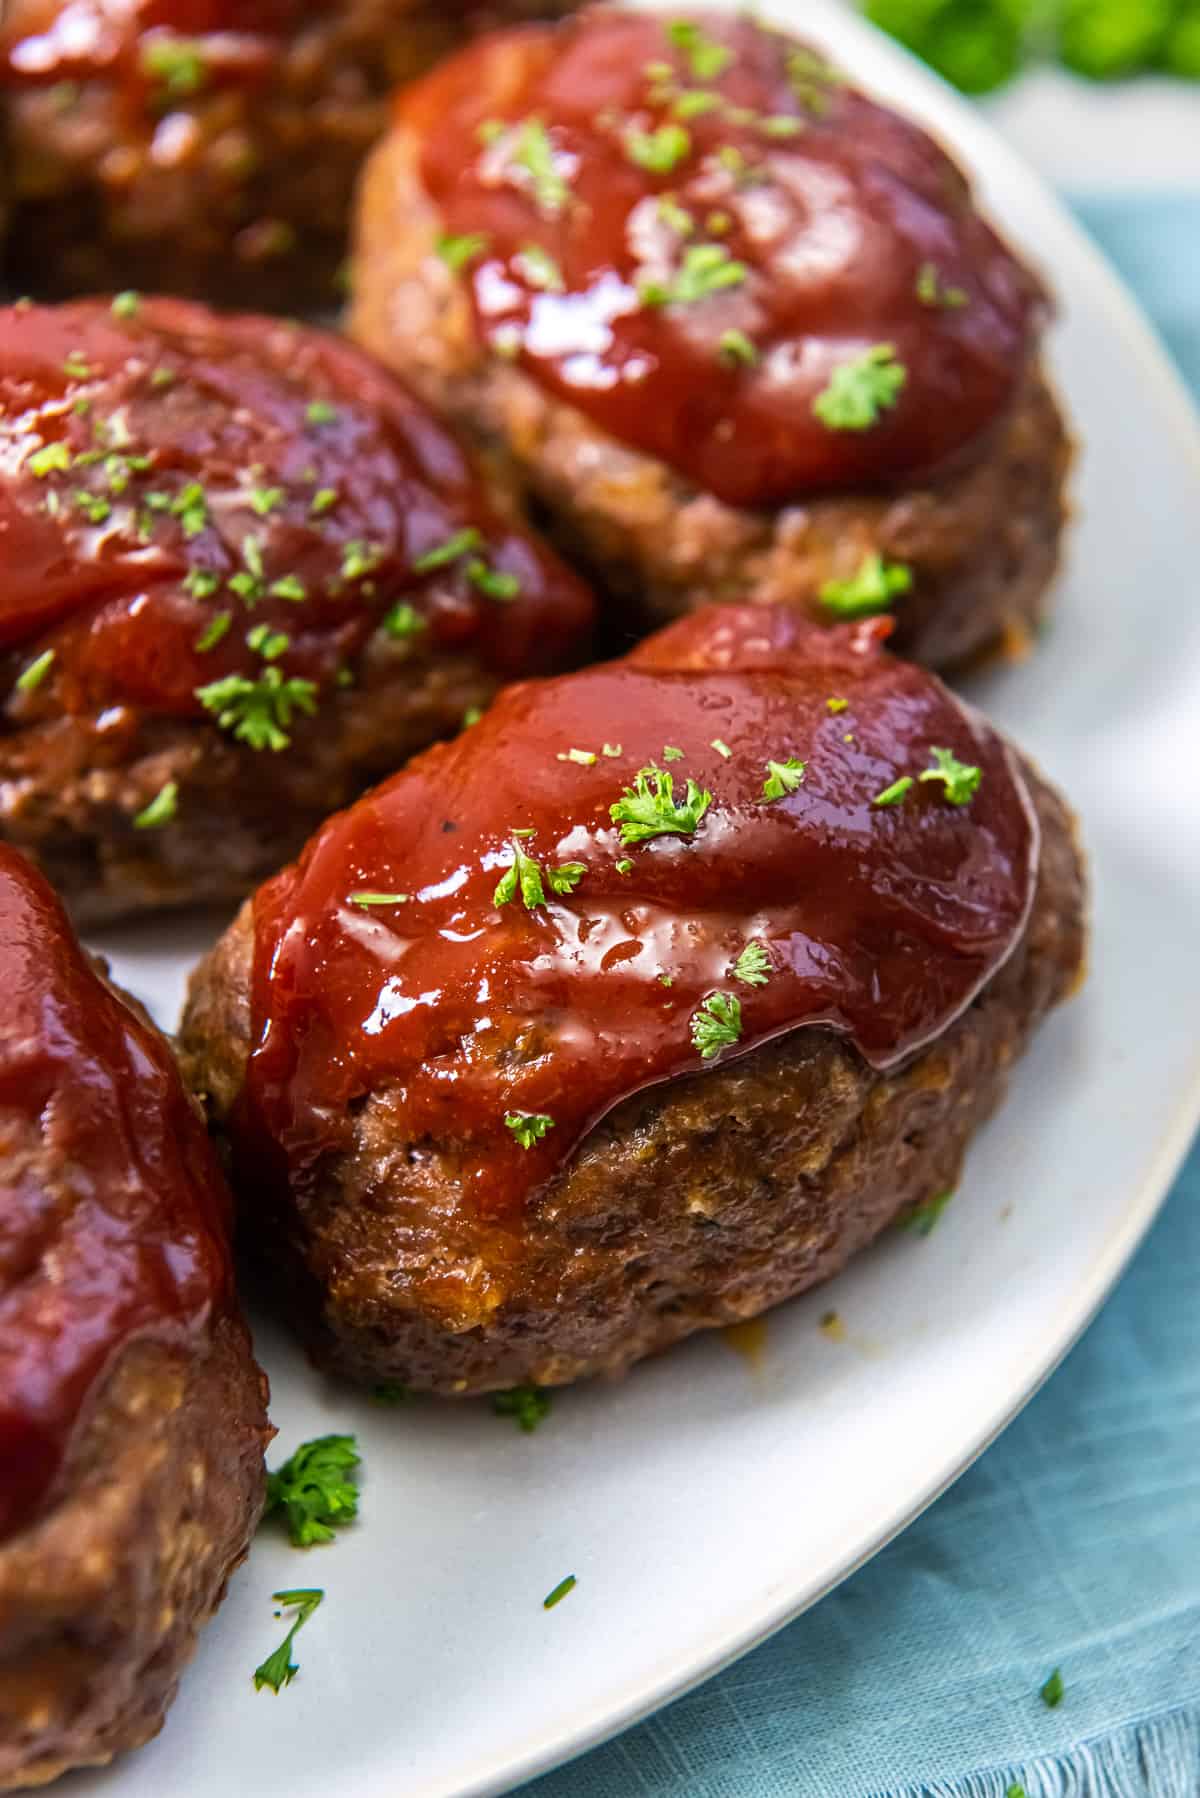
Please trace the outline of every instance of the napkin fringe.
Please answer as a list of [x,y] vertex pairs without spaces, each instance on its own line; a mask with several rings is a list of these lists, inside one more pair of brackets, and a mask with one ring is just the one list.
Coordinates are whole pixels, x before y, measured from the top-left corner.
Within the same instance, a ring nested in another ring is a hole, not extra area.
[[885,1798],[1006,1798],[1014,1783],[1023,1789],[1026,1798],[1196,1798],[1200,1788],[1200,1710],[1199,1706],[1174,1709],[1129,1725],[1119,1731],[1088,1741],[1059,1756],[1043,1757],[1024,1766],[980,1771],[955,1779],[923,1783],[890,1790]]

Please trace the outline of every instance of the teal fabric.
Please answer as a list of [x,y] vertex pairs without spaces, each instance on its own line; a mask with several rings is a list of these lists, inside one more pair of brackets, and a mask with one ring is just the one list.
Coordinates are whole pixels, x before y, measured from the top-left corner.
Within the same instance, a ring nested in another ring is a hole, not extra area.
[[[1030,1798],[1200,1798],[1200,1146],[1117,1292],[1063,1366],[994,1447],[906,1533],[814,1609],[729,1670],[620,1738],[524,1789],[524,1798],[999,1798],[1018,1782]],[[1200,193],[1195,199],[1079,200],[1079,211],[1130,281],[1200,394]],[[1055,1710],[1041,1703],[1038,1688],[1060,1665],[1066,1694]]]

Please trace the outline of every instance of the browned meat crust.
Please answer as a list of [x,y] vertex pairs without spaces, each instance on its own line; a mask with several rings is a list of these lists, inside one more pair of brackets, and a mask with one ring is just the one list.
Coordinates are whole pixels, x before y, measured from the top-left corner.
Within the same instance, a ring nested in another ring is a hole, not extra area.
[[[292,32],[259,40],[271,46],[266,75],[193,71],[186,28],[178,41],[184,50],[170,91],[139,85],[136,13],[101,2],[96,10],[129,41],[123,64],[130,87],[104,67],[77,79],[13,86],[7,96],[14,217],[6,273],[15,290],[49,297],[139,287],[289,312],[335,304],[353,187],[362,159],[385,127],[387,96],[398,83],[415,78],[482,24],[562,9],[510,0],[488,7],[440,6],[429,0],[309,0]],[[65,9],[60,0],[8,0],[0,48],[46,28]],[[237,6],[229,6],[229,31],[240,23]],[[157,5],[156,26],[171,11]]]
[[248,1335],[240,1321],[224,1317],[200,1352],[140,1341],[123,1351],[99,1395],[60,1481],[61,1496],[35,1524],[0,1547],[0,1790],[41,1785],[70,1767],[103,1763],[157,1734],[202,1627],[222,1600],[228,1578],[245,1555],[263,1504],[263,1452],[271,1433],[265,1415],[266,1382],[253,1360]]
[[827,617],[816,598],[824,582],[851,578],[872,550],[912,567],[914,589],[897,602],[895,649],[935,668],[953,668],[997,646],[1024,641],[1040,619],[1059,558],[1071,448],[1059,409],[1042,372],[1035,368],[1029,386],[982,461],[941,481],[888,494],[823,497],[768,513],[734,508],[697,489],[664,463],[622,445],[515,367],[489,355],[476,338],[464,287],[435,253],[440,221],[416,174],[413,143],[395,127],[371,156],[360,186],[351,333],[478,439],[509,453],[523,481],[545,510],[549,530],[618,598],[634,628],[648,628],[701,604],[734,600],[807,602],[817,617]]
[[[712,1072],[667,1083],[623,1102],[588,1137],[576,1157],[536,1199],[516,1238],[487,1231],[461,1203],[450,1145],[401,1139],[395,1094],[379,1089],[356,1112],[354,1150],[328,1165],[319,1197],[302,1216],[267,1213],[250,1185],[240,1192],[242,1222],[278,1298],[319,1364],[360,1381],[387,1379],[449,1395],[616,1372],[700,1329],[745,1319],[828,1278],[902,1213],[955,1184],[970,1136],[1001,1099],[1011,1067],[1047,1009],[1068,994],[1080,976],[1084,933],[1083,869],[1069,814],[1060,799],[1030,772],[1043,832],[1042,870],[1030,922],[1011,959],[945,1036],[892,1075],[879,1075],[827,1028],[805,1028]],[[220,1126],[237,1102],[250,1043],[251,908],[249,904],[194,977],[181,1035],[185,1074]]]

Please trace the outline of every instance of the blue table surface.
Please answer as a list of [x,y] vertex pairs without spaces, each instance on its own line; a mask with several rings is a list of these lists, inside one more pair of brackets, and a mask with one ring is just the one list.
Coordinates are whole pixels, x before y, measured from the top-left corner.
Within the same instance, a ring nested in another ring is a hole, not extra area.
[[[1115,1295],[1054,1377],[1003,1436],[936,1505],[835,1593],[729,1670],[606,1746],[523,1789],[531,1798],[1005,1798],[1014,1782],[1031,1798],[1200,1798],[1200,1146]],[[1076,197],[1077,210],[1140,297],[1195,391],[1200,392],[1200,196]],[[1060,1665],[1066,1694],[1053,1710],[1040,1701],[1038,1688]]]

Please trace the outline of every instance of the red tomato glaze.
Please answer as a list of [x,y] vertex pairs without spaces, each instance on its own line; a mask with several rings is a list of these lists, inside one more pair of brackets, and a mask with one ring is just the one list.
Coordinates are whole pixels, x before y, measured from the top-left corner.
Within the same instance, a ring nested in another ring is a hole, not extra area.
[[[592,608],[584,589],[553,556],[493,512],[456,442],[394,379],[333,335],[253,316],[224,316],[184,301],[131,299],[0,309],[0,692],[50,650],[45,675],[18,697],[22,719],[50,709],[84,712],[114,702],[151,712],[203,715],[197,689],[230,676],[261,677],[267,667],[315,683],[318,697],[347,675],[367,640],[399,603],[424,646],[472,652],[500,674],[541,670],[581,642]],[[469,547],[447,560],[437,555],[465,531]]]
[[[671,16],[597,9],[559,26],[536,26],[486,37],[401,94],[397,116],[422,144],[421,174],[469,287],[477,328],[492,346],[616,437],[667,462],[731,505],[772,505],[812,491],[909,480],[980,450],[1018,391],[1045,309],[1042,289],[974,210],[964,177],[926,133],[858,92],[793,37],[721,12]],[[836,427],[813,410],[838,369],[885,345],[904,385],[883,400],[873,423]]]
[[232,1300],[229,1196],[202,1124],[191,1109],[167,1044],[110,991],[90,966],[49,886],[17,852],[0,845],[0,1187],[0,1540],[31,1519],[48,1493],[77,1421],[117,1350],[136,1337],[176,1338],[202,1327]]
[[[1002,739],[933,677],[882,652],[886,622],[819,631],[786,609],[746,607],[701,611],[654,637],[626,659],[559,679],[509,687],[476,727],[425,755],[318,831],[298,863],[261,888],[255,903],[252,1051],[236,1146],[270,1177],[285,1178],[302,1204],[324,1153],[347,1146],[361,1096],[389,1086],[397,1142],[438,1144],[456,1157],[465,1196],[496,1221],[517,1221],[526,1196],[561,1167],[586,1131],[624,1097],[656,1082],[697,1071],[806,1024],[824,1023],[847,1036],[874,1067],[887,1068],[945,1030],[1008,956],[1023,929],[1036,877],[1039,835],[1023,779]],[[674,781],[673,804],[691,802],[695,828],[634,841],[610,809],[650,763]],[[938,747],[982,771],[969,803],[951,803],[942,781],[919,779]],[[740,1005],[738,1038],[706,1058],[694,1040],[696,1014],[728,1014]],[[537,866],[541,888],[497,902],[517,847]],[[767,979],[748,982],[733,971],[749,943]],[[510,1120],[554,1119],[528,1149]],[[897,804],[874,799],[904,775],[915,777]],[[772,798],[770,761],[783,765],[783,788]],[[551,871],[566,869],[570,891],[554,892]]]

